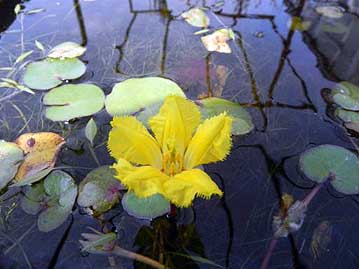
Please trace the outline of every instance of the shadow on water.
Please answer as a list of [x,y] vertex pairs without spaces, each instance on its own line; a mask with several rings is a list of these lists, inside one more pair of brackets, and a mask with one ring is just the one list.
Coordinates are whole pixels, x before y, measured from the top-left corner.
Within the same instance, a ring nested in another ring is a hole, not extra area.
[[[26,49],[34,49],[34,40],[39,40],[48,47],[67,41],[77,41],[88,48],[84,58],[89,69],[81,81],[91,81],[99,84],[108,95],[113,84],[129,77],[156,76],[169,77],[178,83],[192,99],[202,96],[219,96],[239,103],[246,107],[253,117],[256,129],[248,135],[235,138],[232,153],[225,162],[206,166],[208,172],[226,194],[221,199],[199,200],[194,204],[194,212],[176,220],[164,217],[156,219],[152,224],[138,222],[125,214],[120,205],[99,221],[82,213],[76,207],[70,218],[59,228],[48,234],[28,229],[37,219],[24,213],[18,206],[20,193],[0,205],[1,221],[6,220],[1,230],[1,250],[0,263],[4,268],[67,268],[146,268],[141,264],[119,258],[90,255],[85,257],[80,253],[78,241],[87,226],[118,231],[121,243],[124,247],[154,258],[173,268],[215,268],[209,264],[196,262],[196,257],[203,257],[225,268],[259,268],[272,234],[272,216],[279,210],[282,194],[288,193],[299,199],[313,187],[298,172],[298,155],[311,145],[334,144],[355,150],[358,139],[350,136],[327,112],[327,105],[321,95],[321,89],[330,88],[337,82],[344,80],[359,84],[359,53],[357,49],[359,30],[359,5],[352,1],[333,1],[345,10],[343,17],[336,20],[326,18],[315,11],[315,7],[329,1],[282,0],[262,1],[237,0],[233,1],[150,0],[107,1],[93,0],[54,1],[34,0],[23,2],[24,10],[45,8],[44,12],[23,16],[24,28],[19,33],[20,23],[13,11],[18,1],[0,0],[0,67],[6,66],[20,54],[19,40],[24,37]],[[341,196],[329,189],[322,190],[309,210],[306,222],[300,231],[281,241],[271,261],[272,268],[358,268],[359,264],[358,198]],[[96,158],[87,150],[82,132],[88,119],[76,120],[68,124],[54,123],[44,118],[41,97],[21,94],[7,98],[11,91],[0,94],[0,139],[13,140],[21,133],[47,130],[62,134],[67,140],[67,147],[62,151],[59,164],[91,168],[97,167]],[[231,27],[238,38],[232,43],[232,54],[209,53],[203,47],[198,36],[193,34],[196,30],[188,25],[180,18],[180,13],[196,5],[207,8],[212,28]],[[94,151],[101,164],[110,164],[114,161],[108,155],[106,146],[110,117],[103,111],[94,116],[99,128],[97,145]],[[319,256],[312,256],[313,232],[324,221],[330,223],[333,231],[331,241]],[[302,32],[290,27],[293,16],[311,22],[310,29]],[[71,175],[80,182],[89,170],[70,170]],[[226,69],[226,80],[221,82],[218,71]],[[334,32],[326,31],[328,24],[338,30]],[[17,242],[13,248],[8,250],[12,242]]]

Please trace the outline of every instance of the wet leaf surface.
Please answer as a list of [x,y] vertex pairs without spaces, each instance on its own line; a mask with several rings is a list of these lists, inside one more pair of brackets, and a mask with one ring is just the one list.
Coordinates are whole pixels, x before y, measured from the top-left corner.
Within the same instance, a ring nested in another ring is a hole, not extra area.
[[57,158],[57,155],[62,146],[65,142],[63,138],[57,134],[49,132],[40,132],[38,133],[28,133],[24,134],[17,138],[16,143],[23,151],[25,153],[25,157],[24,161],[20,166],[18,171],[15,177],[16,181],[20,182],[26,178],[35,175],[39,172],[50,167],[50,168],[54,166]]
[[170,211],[170,205],[169,201],[165,199],[162,195],[156,194],[147,198],[138,198],[133,192],[129,191],[124,196],[122,199],[122,203],[123,207],[129,215],[142,219],[147,219],[151,220],[159,216],[162,216]]
[[239,105],[241,104],[234,103],[221,98],[211,97],[213,98],[208,98],[197,101],[201,104],[200,107],[202,118],[202,120],[212,117],[221,113],[226,112],[234,118],[232,130],[232,134],[237,135],[241,135],[246,134],[253,130],[254,126],[250,115],[244,108]]
[[344,121],[346,127],[359,133],[359,111],[351,111],[339,108],[337,108],[335,112],[335,113],[339,119],[340,118],[343,122]]
[[100,111],[104,107],[105,96],[101,88],[92,84],[69,84],[63,86],[57,87],[46,93],[43,99],[43,103],[46,107],[45,116],[52,121],[67,121],[76,118],[88,116],[92,115]]
[[40,231],[44,232],[48,232],[53,230],[60,226],[67,218],[71,212],[77,195],[77,187],[70,175],[62,171],[54,171],[47,176],[44,181],[40,182],[33,186],[27,188],[26,192],[21,204],[23,210],[30,214],[39,214],[37,224]]
[[148,77],[144,78],[136,78],[128,79],[115,85],[111,93],[106,98],[106,109],[109,114],[114,115],[127,115],[135,113],[147,107],[164,100],[166,96],[171,95],[185,96],[181,88],[174,82],[168,79],[157,77]]
[[336,88],[333,91],[333,99],[335,103],[346,109],[350,110],[359,111],[359,87],[349,82],[342,82],[338,84],[337,84]]
[[75,79],[81,77],[85,73],[86,69],[85,64],[76,58],[60,59],[54,59],[48,58],[41,61],[31,63],[27,65],[23,78],[25,85],[32,89],[39,90],[48,90],[57,86],[63,83],[63,81]]
[[23,151],[14,143],[7,142],[2,140],[0,140],[0,190],[3,188],[13,179],[17,172],[18,168],[22,161],[24,157]]
[[89,207],[97,213],[103,213],[111,209],[114,205],[118,203],[120,198],[120,190],[123,190],[124,188],[118,180],[114,178],[115,172],[113,169],[108,166],[103,166],[98,168],[91,171],[81,182],[79,186],[79,194],[77,202],[81,207]]
[[320,145],[322,146],[315,147],[303,152],[300,158],[300,168],[305,175],[305,176],[314,181],[320,183],[327,179],[330,175],[334,177],[330,182],[335,189],[340,192],[346,194],[359,194],[359,159],[354,153],[342,147],[331,145]]

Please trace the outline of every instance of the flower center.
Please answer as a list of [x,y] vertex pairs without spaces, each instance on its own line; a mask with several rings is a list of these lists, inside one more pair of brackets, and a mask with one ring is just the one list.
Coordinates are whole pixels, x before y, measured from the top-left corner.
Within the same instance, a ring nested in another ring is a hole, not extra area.
[[164,154],[163,152],[162,165],[162,169],[164,173],[170,176],[174,176],[176,174],[180,173],[183,169],[183,158],[182,156],[179,152],[178,153],[174,147],[169,147],[168,145],[168,149]]

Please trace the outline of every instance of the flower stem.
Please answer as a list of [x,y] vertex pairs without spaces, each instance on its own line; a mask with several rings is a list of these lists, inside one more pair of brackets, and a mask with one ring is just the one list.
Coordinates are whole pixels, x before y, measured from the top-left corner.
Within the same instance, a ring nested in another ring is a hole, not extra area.
[[176,218],[177,216],[177,207],[173,204],[171,204],[170,208],[170,212],[168,213],[168,217],[171,218]]
[[260,269],[266,269],[268,267],[269,261],[275,248],[278,241],[278,239],[273,237],[271,241],[268,249],[264,259],[261,265]]
[[[319,184],[318,184],[306,195],[302,201],[307,208],[309,205],[309,204],[323,186],[327,185],[331,180],[334,180],[334,176],[330,174],[324,181]],[[267,269],[268,267],[269,261],[275,248],[278,241],[278,238],[273,237],[271,241],[268,249],[264,259],[263,260],[260,268],[263,269]]]
[[326,185],[327,185],[327,183],[334,179],[332,175],[329,175],[326,180],[325,180],[319,184],[316,185],[311,191],[311,192],[306,195],[302,201],[305,205],[307,208],[309,204],[316,195],[321,188]]

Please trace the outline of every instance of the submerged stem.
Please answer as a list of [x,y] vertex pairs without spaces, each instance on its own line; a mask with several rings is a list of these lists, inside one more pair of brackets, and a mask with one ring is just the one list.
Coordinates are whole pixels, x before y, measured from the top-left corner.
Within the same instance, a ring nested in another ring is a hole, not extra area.
[[278,239],[276,238],[272,238],[272,239],[269,246],[268,250],[262,263],[260,269],[266,269],[268,267],[269,261],[275,248],[278,241]]
[[126,250],[118,246],[115,246],[113,250],[109,251],[98,252],[98,251],[95,253],[102,254],[114,255],[118,256],[135,260],[139,262],[141,262],[150,266],[154,268],[161,269],[170,269],[157,261],[143,255],[133,252]]
[[[322,187],[328,184],[330,181],[335,179],[334,175],[330,174],[324,181],[319,184],[318,184],[306,195],[302,201],[306,208],[307,207],[308,207],[310,203]],[[278,241],[278,238],[273,237],[271,241],[268,249],[264,259],[263,259],[260,269],[264,269],[268,268],[269,261],[275,248]]]

